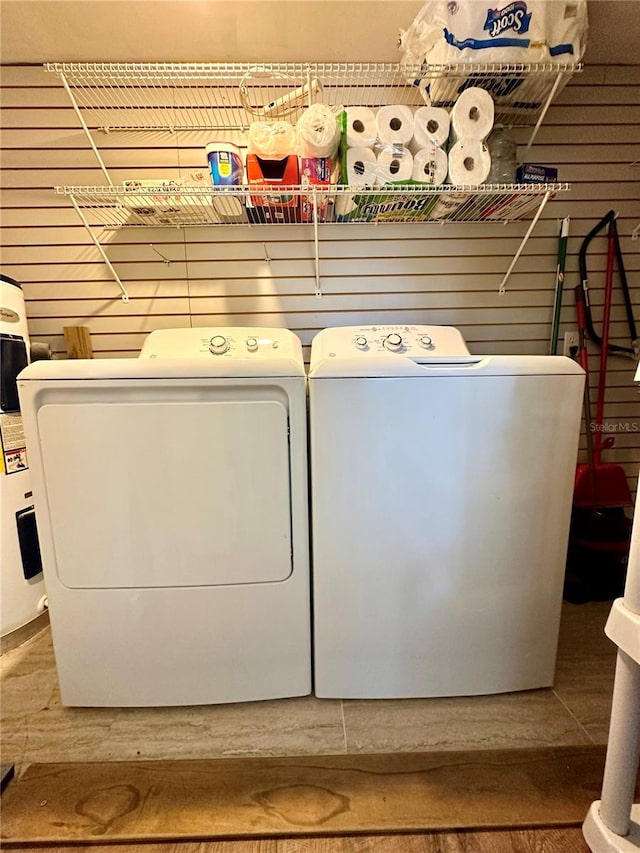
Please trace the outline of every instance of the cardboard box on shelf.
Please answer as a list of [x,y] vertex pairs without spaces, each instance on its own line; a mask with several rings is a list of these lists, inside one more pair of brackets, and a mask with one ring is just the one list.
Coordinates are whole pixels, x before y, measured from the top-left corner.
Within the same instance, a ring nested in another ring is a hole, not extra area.
[[[247,179],[249,186],[256,189],[255,195],[252,191],[250,198],[253,211],[250,215],[250,221],[267,222],[300,222],[300,200],[298,192],[278,192],[278,188],[289,187],[300,183],[298,160],[297,155],[291,155],[280,160],[266,160],[250,153],[246,159]],[[263,190],[262,195],[258,190]]]

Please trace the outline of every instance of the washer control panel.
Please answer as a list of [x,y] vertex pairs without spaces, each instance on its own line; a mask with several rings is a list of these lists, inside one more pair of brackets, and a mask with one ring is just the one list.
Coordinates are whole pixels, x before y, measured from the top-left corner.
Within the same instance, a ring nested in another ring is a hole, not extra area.
[[314,340],[314,347],[321,347],[324,355],[334,358],[351,358],[357,355],[394,356],[400,355],[405,357],[416,358],[432,356],[464,356],[470,354],[461,334],[455,327],[410,325],[341,327],[323,330]]
[[287,329],[246,328],[230,327],[216,327],[214,328],[170,329],[153,331],[146,339],[141,352],[141,357],[158,358],[194,358],[203,357],[219,359],[242,358],[251,359],[301,357],[300,340]]

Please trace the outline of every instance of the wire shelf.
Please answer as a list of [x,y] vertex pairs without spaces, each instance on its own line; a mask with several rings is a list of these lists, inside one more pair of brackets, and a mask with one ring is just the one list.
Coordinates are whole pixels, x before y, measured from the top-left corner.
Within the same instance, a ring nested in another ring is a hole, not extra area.
[[253,121],[287,118],[294,122],[310,102],[321,102],[334,107],[364,106],[374,108],[389,104],[421,105],[428,101],[437,106],[451,107],[462,90],[472,85],[487,89],[496,103],[496,121],[512,126],[534,125],[548,105],[573,75],[582,70],[582,64],[548,62],[527,64],[463,63],[440,65],[406,66],[388,63],[72,63],[49,63],[44,69],[61,77],[92,130],[208,130],[220,132],[245,132]]
[[194,186],[171,188],[127,190],[124,186],[72,186],[56,187],[56,193],[70,197],[82,208],[90,223],[112,229],[132,226],[175,227],[245,224],[279,224],[310,223],[326,224],[460,222],[506,222],[520,220],[540,207],[542,199],[570,189],[567,183],[539,184],[485,184],[478,187],[442,185],[390,185],[378,188],[356,188],[345,186],[317,186],[312,191],[296,185],[268,189],[245,186],[221,188]]

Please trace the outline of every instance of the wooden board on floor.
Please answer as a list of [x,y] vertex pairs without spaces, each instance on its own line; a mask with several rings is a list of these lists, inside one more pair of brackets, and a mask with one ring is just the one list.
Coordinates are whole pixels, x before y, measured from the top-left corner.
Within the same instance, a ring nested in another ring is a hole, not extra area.
[[581,825],[592,801],[599,798],[604,760],[604,748],[598,746],[514,750],[211,760],[102,762],[79,764],[33,764],[3,794],[1,839],[11,843],[147,841],[411,831]]
[[[331,836],[298,838],[280,838],[199,842],[195,851],[193,842],[154,842],[97,844],[48,847],[29,847],[30,853],[515,853],[553,853],[591,853],[579,828],[548,828],[544,829],[416,834]],[[21,849],[15,845],[3,845],[3,850]]]

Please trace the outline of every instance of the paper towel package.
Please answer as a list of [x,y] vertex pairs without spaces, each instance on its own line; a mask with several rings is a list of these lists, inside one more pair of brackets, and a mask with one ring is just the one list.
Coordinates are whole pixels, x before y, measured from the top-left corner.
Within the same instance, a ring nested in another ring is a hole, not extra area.
[[266,160],[254,154],[247,154],[246,167],[248,184],[252,189],[270,191],[264,194],[251,192],[250,199],[251,203],[246,210],[251,221],[266,222],[300,222],[299,196],[296,192],[276,192],[280,188],[300,184],[298,156],[292,155],[279,160]]
[[453,145],[448,154],[448,168],[449,182],[458,186],[478,186],[486,180],[489,174],[491,166],[491,158],[486,145],[482,140],[474,139],[461,139]]
[[287,121],[263,122],[258,121],[251,124],[248,135],[248,153],[255,155],[266,160],[281,160],[297,152],[297,138],[295,128]]
[[473,139],[484,140],[492,130],[494,122],[495,111],[493,97],[485,90],[478,87],[470,87],[460,94],[451,111],[451,138],[453,142],[462,139]]
[[551,61],[578,62],[584,54],[588,27],[586,0],[513,0],[496,5],[492,0],[474,0],[470,2],[442,0],[427,0],[408,29],[400,34],[400,47],[403,64],[420,66],[425,61],[431,65],[470,61],[498,63],[526,63]]
[[372,187],[376,185],[377,169],[377,157],[372,149],[364,147],[343,148],[342,155],[342,162],[341,183],[357,187]]
[[339,147],[341,133],[339,123],[333,110],[325,104],[313,104],[306,110],[302,114],[296,125],[297,145],[297,151],[301,158],[334,158]]
[[409,146],[414,156],[418,150],[426,148],[430,145],[441,146],[448,141],[450,130],[450,116],[448,111],[442,108],[425,106],[417,109],[414,118],[414,134]]
[[373,148],[376,142],[378,133],[375,115],[372,110],[366,107],[350,107],[345,110],[343,120],[345,125],[344,130],[345,143],[347,147],[364,147]]
[[413,165],[412,180],[417,182],[435,185],[441,185],[446,181],[448,173],[448,157],[446,152],[442,148],[435,146],[431,146],[431,148],[422,149],[416,152],[413,159]]
[[405,105],[389,105],[378,108],[375,117],[379,144],[384,147],[393,146],[407,146],[414,134],[414,115],[412,109]]
[[408,149],[403,147],[384,148],[378,155],[376,159],[376,184],[381,186],[398,182],[405,182],[411,180],[413,171],[413,157]]

